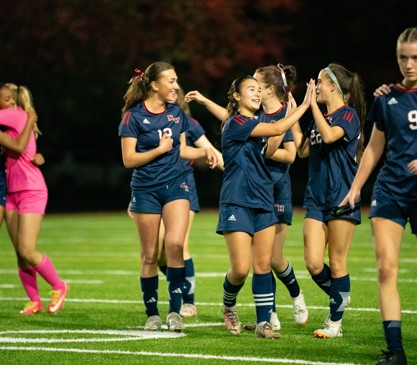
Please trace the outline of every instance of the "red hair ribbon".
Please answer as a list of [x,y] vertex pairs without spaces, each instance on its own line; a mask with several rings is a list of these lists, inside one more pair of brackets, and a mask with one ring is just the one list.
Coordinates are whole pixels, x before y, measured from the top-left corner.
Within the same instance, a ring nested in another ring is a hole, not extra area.
[[137,68],[136,67],[135,72],[138,74],[134,76],[129,80],[128,84],[129,83],[130,84],[131,83],[138,78],[138,77],[142,79],[144,75],[144,72]]

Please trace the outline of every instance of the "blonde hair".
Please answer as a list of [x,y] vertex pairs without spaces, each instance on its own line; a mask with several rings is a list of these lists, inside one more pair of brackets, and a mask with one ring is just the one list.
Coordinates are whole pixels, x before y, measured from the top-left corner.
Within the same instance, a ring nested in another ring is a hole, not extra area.
[[[5,84],[12,92],[13,96],[18,106],[22,107],[26,112],[36,112],[33,105],[33,101],[32,94],[26,86],[18,86],[12,83],[7,83]],[[43,134],[38,127],[36,122],[33,127],[34,132],[36,137]]]

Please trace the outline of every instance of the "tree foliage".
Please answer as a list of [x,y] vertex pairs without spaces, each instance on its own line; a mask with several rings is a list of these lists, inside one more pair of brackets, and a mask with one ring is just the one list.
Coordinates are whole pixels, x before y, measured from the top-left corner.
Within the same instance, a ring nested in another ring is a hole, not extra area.
[[[299,71],[301,85],[331,61],[338,61],[361,73],[367,86],[376,87],[380,81],[394,81],[398,75],[394,55],[395,38],[404,27],[416,25],[411,12],[407,10],[413,2],[406,0],[399,3],[383,0],[370,4],[373,16],[360,11],[363,2],[356,0],[341,4],[330,1],[310,2],[303,0],[117,0],[22,0],[14,2],[3,2],[1,10],[0,34],[1,38],[0,81],[27,85],[33,93],[44,135],[39,141],[39,148],[46,156],[44,171],[50,188],[53,192],[50,207],[55,208],[54,193],[57,201],[65,194],[84,193],[91,200],[99,193],[105,192],[118,201],[119,194],[128,194],[129,172],[122,167],[117,129],[127,83],[136,67],[143,69],[155,60],[166,60],[175,66],[183,89],[197,88],[221,104],[226,102],[225,95],[232,80],[239,75],[251,73],[259,66],[281,62],[295,64]],[[192,106],[193,113],[206,129],[210,139],[215,139],[218,126],[207,113],[196,106]],[[218,189],[199,189],[208,196],[207,201],[215,206]],[[210,174],[205,181],[213,180],[210,186],[220,185],[218,175]]]

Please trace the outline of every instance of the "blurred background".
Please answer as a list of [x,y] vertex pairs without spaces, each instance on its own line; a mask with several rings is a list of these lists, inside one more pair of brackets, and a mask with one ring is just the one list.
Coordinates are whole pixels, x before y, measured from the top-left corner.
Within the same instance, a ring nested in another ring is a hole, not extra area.
[[[360,74],[364,82],[368,105],[373,101],[372,92],[379,84],[401,81],[395,56],[396,38],[406,27],[416,27],[417,2],[413,0],[348,1],[266,0],[57,0],[21,0],[2,2],[0,9],[0,81],[25,85],[32,91],[43,135],[38,140],[38,151],[45,155],[46,162],[42,169],[49,188],[48,212],[109,211],[125,209],[129,203],[131,170],[123,168],[118,133],[123,96],[136,67],[143,70],[152,62],[161,60],[173,63],[184,91],[197,89],[220,104],[227,105],[226,94],[233,79],[243,74],[253,74],[257,67],[280,63],[297,66],[299,86],[295,94],[298,103],[302,101],[306,82],[331,62],[337,62]],[[196,166],[196,176],[202,208],[217,208],[222,173]],[[191,115],[201,123],[213,143],[219,144],[220,123],[199,104],[191,104]],[[306,161],[297,159],[291,169],[294,203],[301,206],[307,175]],[[374,175],[363,189],[363,201],[368,204]],[[364,137],[368,139],[371,126],[367,124]]]

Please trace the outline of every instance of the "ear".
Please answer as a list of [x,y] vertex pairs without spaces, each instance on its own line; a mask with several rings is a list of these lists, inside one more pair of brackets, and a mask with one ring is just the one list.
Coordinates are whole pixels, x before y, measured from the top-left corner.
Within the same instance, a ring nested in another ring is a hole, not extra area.
[[151,84],[151,89],[156,92],[158,91],[159,87],[158,88],[158,83],[156,81],[152,81]]
[[232,95],[235,100],[239,101],[240,99],[240,95],[236,92],[234,92],[233,95]]

